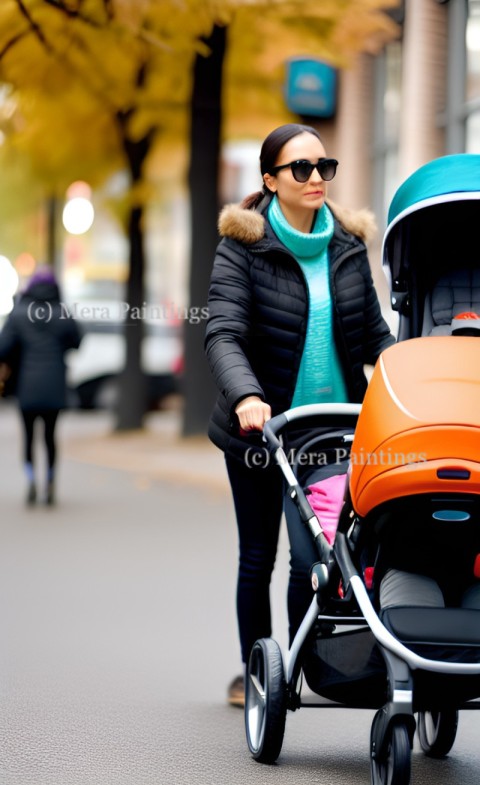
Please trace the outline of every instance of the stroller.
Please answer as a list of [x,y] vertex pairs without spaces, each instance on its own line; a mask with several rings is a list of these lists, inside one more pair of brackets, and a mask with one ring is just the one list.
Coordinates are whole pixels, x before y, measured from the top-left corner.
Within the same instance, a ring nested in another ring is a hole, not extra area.
[[[401,185],[392,199],[388,216],[388,224],[383,243],[383,265],[390,283],[392,308],[399,313],[398,341],[420,336],[451,334],[455,317],[461,314],[480,314],[480,262],[477,249],[478,243],[476,225],[480,211],[480,155],[460,154],[437,158],[419,169]],[[470,323],[469,327],[474,329],[477,325]]]
[[[475,212],[480,206],[480,155],[439,158],[419,170],[398,189],[391,206],[383,253],[391,277],[392,303],[399,313],[399,342],[383,352],[377,363],[362,406],[351,404],[299,406],[275,417],[265,425],[264,439],[285,476],[287,498],[294,502],[317,547],[318,561],[311,566],[312,602],[289,649],[283,652],[272,637],[254,643],[247,670],[245,716],[247,743],[255,760],[272,764],[281,753],[287,712],[308,706],[376,709],[369,737],[372,785],[409,784],[414,733],[427,757],[443,758],[455,742],[459,709],[480,709],[480,601],[462,602],[468,594],[480,597],[480,410],[479,406],[480,356],[476,311],[480,313],[480,263],[476,267],[471,238],[456,249],[434,239],[440,225],[462,226],[473,235]],[[344,477],[344,494],[333,543],[311,506],[311,491],[333,475]],[[435,584],[443,601],[437,605],[405,602],[401,590],[397,602],[382,604],[382,586],[391,574],[414,580],[419,576]],[[314,697],[302,694],[305,681]]]

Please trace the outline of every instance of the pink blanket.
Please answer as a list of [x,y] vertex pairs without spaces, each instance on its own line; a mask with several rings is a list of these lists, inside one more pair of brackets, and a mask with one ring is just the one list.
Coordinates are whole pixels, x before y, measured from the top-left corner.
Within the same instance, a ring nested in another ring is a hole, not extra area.
[[307,496],[309,502],[321,525],[329,544],[333,544],[337,528],[339,518],[344,499],[347,478],[347,474],[335,475],[308,486],[310,492]]

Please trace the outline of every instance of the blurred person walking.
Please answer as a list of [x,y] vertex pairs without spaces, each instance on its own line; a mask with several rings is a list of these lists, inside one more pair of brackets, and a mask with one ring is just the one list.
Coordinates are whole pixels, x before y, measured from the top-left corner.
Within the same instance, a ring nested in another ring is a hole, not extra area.
[[[237,614],[244,674],[234,679],[227,694],[231,705],[244,705],[244,675],[251,648],[256,639],[271,636],[270,582],[276,556],[283,501],[283,482],[280,470],[266,459],[261,433],[267,419],[291,407],[309,403],[361,402],[367,386],[364,364],[374,364],[382,350],[395,341],[381,313],[365,246],[376,227],[371,212],[346,210],[326,201],[328,184],[336,174],[337,160],[328,158],[320,136],[313,127],[289,123],[272,131],[262,145],[259,160],[264,189],[245,198],[240,205],[226,205],[219,218],[220,241],[214,262],[208,300],[209,314],[205,344],[207,356],[219,393],[209,426],[209,437],[224,453],[235,506],[239,537],[239,566],[237,588]],[[309,577],[311,546],[298,518],[287,519],[291,553],[288,604],[291,641],[311,601],[312,592]]]
[[49,506],[55,502],[55,474],[57,458],[56,429],[59,412],[66,407],[66,373],[65,354],[68,350],[79,348],[81,337],[77,323],[62,307],[59,287],[53,271],[47,266],[42,266],[34,274],[10,314],[0,334],[0,363],[6,363],[11,369],[15,379],[14,392],[17,399],[23,426],[24,445],[23,450],[24,466],[28,484],[26,502],[33,505],[37,499],[37,481],[34,464],[35,426],[39,419],[43,424],[43,439],[46,450],[47,466],[44,500]]

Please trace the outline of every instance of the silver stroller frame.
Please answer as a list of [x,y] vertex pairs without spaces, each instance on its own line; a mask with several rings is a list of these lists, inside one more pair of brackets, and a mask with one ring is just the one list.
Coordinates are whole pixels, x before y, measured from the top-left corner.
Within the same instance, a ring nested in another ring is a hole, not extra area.
[[[290,423],[312,417],[333,416],[346,417],[348,422],[356,421],[361,409],[357,404],[315,404],[291,409],[267,421],[264,430],[264,438],[285,478],[288,495],[296,504],[303,522],[308,527],[317,546],[320,561],[312,567],[313,600],[289,649],[283,652],[273,638],[259,640],[253,646],[247,672],[245,714],[247,742],[252,756],[262,763],[273,763],[279,755],[282,747],[287,709],[294,711],[301,707],[344,708],[350,705],[322,700],[301,699],[301,654],[308,635],[317,622],[348,628],[369,628],[384,659],[388,678],[388,700],[377,712],[371,728],[370,749],[372,785],[388,785],[393,779],[397,785],[409,785],[413,739],[416,729],[424,752],[431,757],[444,757],[454,743],[457,727],[458,711],[418,712],[418,725],[414,718],[412,672],[419,670],[435,673],[471,676],[480,674],[480,663],[451,662],[425,658],[408,648],[385,627],[374,608],[363,580],[352,560],[348,532],[338,531],[333,548],[329,544],[285,453],[279,433]],[[350,586],[360,613],[355,615],[329,616],[320,614],[319,598],[323,588],[327,586],[333,563],[339,567],[345,589]],[[472,700],[464,703],[460,709],[480,709],[480,701]]]

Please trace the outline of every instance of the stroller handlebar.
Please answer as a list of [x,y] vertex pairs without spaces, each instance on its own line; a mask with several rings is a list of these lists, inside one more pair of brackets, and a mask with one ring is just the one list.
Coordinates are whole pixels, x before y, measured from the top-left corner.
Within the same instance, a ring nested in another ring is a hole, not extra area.
[[288,424],[295,421],[312,417],[329,417],[339,415],[351,416],[358,417],[361,409],[361,404],[347,403],[327,403],[325,404],[308,404],[292,408],[280,414],[275,416],[265,423],[263,431],[263,437],[269,447],[273,450],[278,449],[281,445],[278,435]]
[[263,438],[269,448],[274,451],[281,447],[281,443],[277,435],[288,423],[285,413],[282,413],[265,422],[263,430]]
[[357,419],[361,409],[361,404],[329,403],[327,404],[312,404],[295,407],[275,416],[265,423],[263,431],[263,438],[281,470],[287,483],[287,493],[296,507],[303,523],[309,528],[312,535],[322,564],[328,566],[331,558],[331,547],[325,535],[320,522],[308,501],[306,496],[289,462],[280,437],[281,432],[288,424],[305,419],[315,418],[321,423],[322,416],[326,419],[339,418]]

